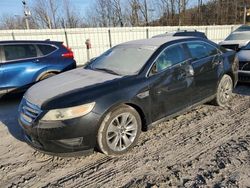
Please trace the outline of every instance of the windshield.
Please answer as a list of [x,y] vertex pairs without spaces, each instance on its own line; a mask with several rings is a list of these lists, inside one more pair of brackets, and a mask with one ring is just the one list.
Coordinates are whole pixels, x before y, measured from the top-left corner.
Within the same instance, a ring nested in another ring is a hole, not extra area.
[[99,70],[104,71],[115,74],[122,75],[133,75],[139,72],[144,65],[154,52],[155,51],[155,47],[149,46],[139,46],[141,47],[124,45],[122,46],[117,46],[107,51],[100,56],[93,60],[88,67],[89,68],[93,70]]
[[250,31],[250,26],[246,25],[243,25],[241,26],[234,31]]
[[245,33],[241,32],[242,33],[233,33],[228,36],[225,40],[250,40],[250,32]]

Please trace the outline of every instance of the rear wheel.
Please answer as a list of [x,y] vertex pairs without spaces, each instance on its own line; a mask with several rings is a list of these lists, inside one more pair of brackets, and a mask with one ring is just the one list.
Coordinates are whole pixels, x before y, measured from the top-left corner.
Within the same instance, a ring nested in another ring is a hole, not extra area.
[[137,111],[131,107],[126,105],[122,105],[111,112],[105,117],[99,129],[98,134],[98,146],[101,151],[107,155],[120,155],[125,153],[133,147],[137,143],[139,136],[141,132],[141,119]]
[[46,73],[45,75],[41,76],[42,77],[38,80],[41,81],[51,77],[57,75],[54,73]]
[[228,104],[232,97],[233,87],[233,83],[232,78],[228,75],[224,75],[220,81],[218,85],[216,96],[216,97],[213,102],[216,105],[224,107],[225,106]]

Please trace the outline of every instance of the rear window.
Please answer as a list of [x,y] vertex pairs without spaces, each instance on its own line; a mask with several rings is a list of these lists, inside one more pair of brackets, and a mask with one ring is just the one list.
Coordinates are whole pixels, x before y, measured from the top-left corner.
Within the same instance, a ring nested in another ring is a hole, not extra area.
[[57,48],[53,46],[49,45],[37,45],[39,49],[43,55],[47,55],[55,51]]
[[217,49],[208,44],[200,42],[190,42],[192,43],[187,43],[187,46],[192,56],[195,60],[201,59],[209,56],[217,54]]
[[22,59],[30,58],[35,57],[37,57],[37,53],[36,49],[34,45],[24,44],[19,45],[15,44],[16,45],[5,45],[4,44],[3,49],[5,56],[6,61]]
[[249,40],[250,38],[250,32],[240,32],[236,33],[232,33],[225,39],[226,41],[231,40]]

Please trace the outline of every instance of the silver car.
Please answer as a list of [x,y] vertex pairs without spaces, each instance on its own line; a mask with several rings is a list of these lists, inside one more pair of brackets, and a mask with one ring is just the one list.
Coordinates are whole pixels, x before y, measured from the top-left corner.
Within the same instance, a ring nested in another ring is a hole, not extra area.
[[250,82],[250,31],[236,31],[232,33],[225,39],[225,40],[220,43],[219,44],[225,48],[237,51],[237,53],[239,61],[239,81],[242,82]]

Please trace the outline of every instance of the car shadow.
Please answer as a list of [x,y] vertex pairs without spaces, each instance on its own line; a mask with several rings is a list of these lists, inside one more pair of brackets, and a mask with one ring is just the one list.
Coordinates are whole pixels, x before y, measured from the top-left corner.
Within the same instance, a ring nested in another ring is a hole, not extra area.
[[237,94],[241,95],[250,96],[250,84],[248,83],[243,83],[245,84],[241,83],[238,83],[235,89],[234,88],[234,93]]
[[0,100],[0,126],[5,126],[7,127],[9,132],[12,136],[18,140],[23,142],[24,140],[24,138],[22,132],[22,128],[19,126],[17,118],[18,114],[18,106],[22,98],[22,94],[12,94],[2,97]]

